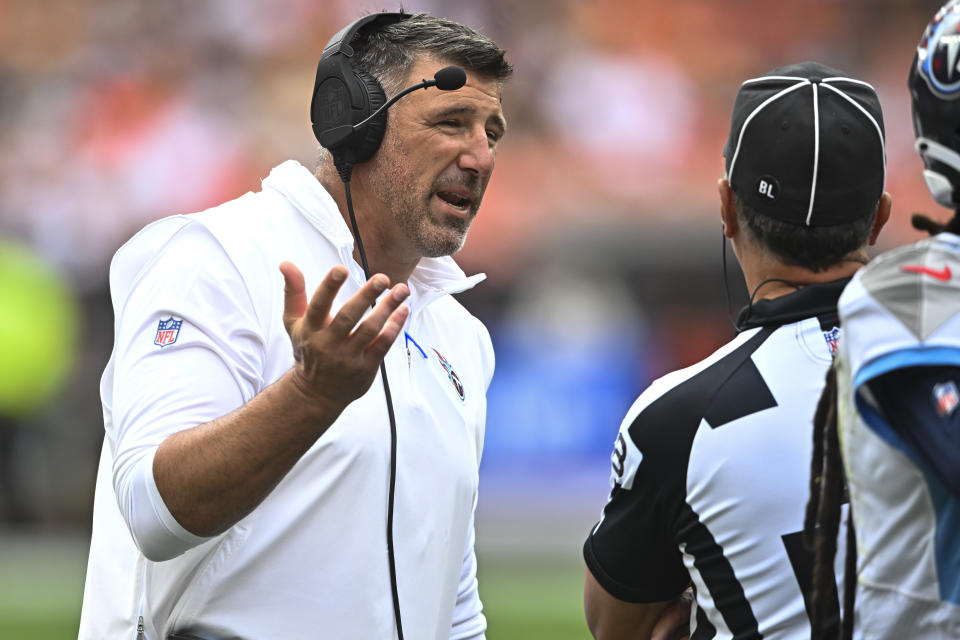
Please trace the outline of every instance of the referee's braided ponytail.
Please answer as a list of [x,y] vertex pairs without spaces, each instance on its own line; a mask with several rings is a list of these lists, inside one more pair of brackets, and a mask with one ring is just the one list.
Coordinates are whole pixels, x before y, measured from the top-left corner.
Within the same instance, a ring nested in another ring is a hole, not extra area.
[[[815,553],[811,613],[812,640],[825,640],[827,607],[835,589],[833,567],[845,488],[844,474],[837,429],[837,391],[835,367],[831,366],[827,373],[825,386],[814,415],[814,438],[810,482],[810,498],[807,505],[803,536],[804,545]],[[844,595],[842,623],[839,637],[844,640],[851,640],[853,628],[856,576],[856,551],[851,510],[848,520],[847,552],[844,573]]]

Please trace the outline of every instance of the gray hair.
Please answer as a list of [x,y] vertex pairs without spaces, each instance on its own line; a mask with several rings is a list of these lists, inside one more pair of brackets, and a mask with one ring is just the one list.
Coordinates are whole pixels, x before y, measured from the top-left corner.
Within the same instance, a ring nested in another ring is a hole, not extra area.
[[501,84],[509,78],[513,71],[512,66],[506,59],[504,50],[486,36],[463,24],[422,13],[417,13],[401,21],[389,24],[369,33],[363,31],[352,41],[356,54],[354,67],[369,73],[379,81],[388,97],[394,95],[404,88],[410,68],[419,57],[426,55],[463,67],[467,71],[486,79],[495,79]]
[[[410,69],[420,56],[430,56],[459,66],[483,79],[496,79],[501,86],[513,73],[512,65],[506,60],[505,51],[489,38],[463,24],[418,12],[405,19],[372,31],[364,28],[351,43],[355,51],[354,68],[367,72],[379,81],[388,98],[402,90],[407,82]],[[324,164],[330,157],[329,151],[321,146],[318,151],[317,166]]]

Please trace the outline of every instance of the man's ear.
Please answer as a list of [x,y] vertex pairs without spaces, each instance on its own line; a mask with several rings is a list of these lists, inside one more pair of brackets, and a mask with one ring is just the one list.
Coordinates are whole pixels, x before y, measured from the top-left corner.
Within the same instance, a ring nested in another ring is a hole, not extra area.
[[888,220],[891,212],[892,202],[891,196],[888,192],[884,192],[878,204],[876,218],[869,239],[869,245],[873,246],[876,242],[881,230]]
[[718,179],[717,183],[720,200],[720,210],[724,236],[728,238],[733,238],[736,234],[738,230],[737,216],[733,198],[733,193],[728,181],[725,177]]

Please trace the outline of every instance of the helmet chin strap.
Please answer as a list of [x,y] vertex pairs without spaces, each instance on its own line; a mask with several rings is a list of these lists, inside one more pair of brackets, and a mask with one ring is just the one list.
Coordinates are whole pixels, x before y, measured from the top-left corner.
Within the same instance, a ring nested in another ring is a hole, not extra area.
[[[929,168],[931,161],[943,163],[960,173],[960,154],[953,150],[928,138],[918,137],[915,143],[915,149]],[[923,173],[923,177],[930,192],[939,205],[952,209],[956,206],[953,199],[954,186],[947,177],[940,173],[927,168]]]

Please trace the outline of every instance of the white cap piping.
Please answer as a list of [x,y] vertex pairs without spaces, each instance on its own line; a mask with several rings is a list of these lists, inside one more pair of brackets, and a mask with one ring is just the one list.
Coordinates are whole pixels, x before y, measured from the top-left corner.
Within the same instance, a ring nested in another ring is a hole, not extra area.
[[814,158],[812,180],[810,198],[808,212],[805,222],[806,226],[810,226],[814,205],[818,175],[820,145],[819,144],[820,133],[819,118],[818,84],[813,84],[813,102],[814,124]]
[[[734,170],[741,146],[742,140],[747,127],[751,121],[760,111],[771,103],[789,93],[801,87],[812,84],[808,79],[787,78],[799,81],[797,83],[780,91],[767,99],[755,108],[748,116],[741,127],[736,146],[733,156],[730,162],[730,166],[727,177],[728,181],[732,183]],[[755,79],[746,81],[749,82],[762,79]]]
[[886,169],[885,146],[884,135],[876,119],[861,105],[842,91],[830,85],[823,85],[838,94],[848,101],[864,114],[873,125],[879,137],[882,157],[883,178],[882,187],[885,191],[886,181]]

